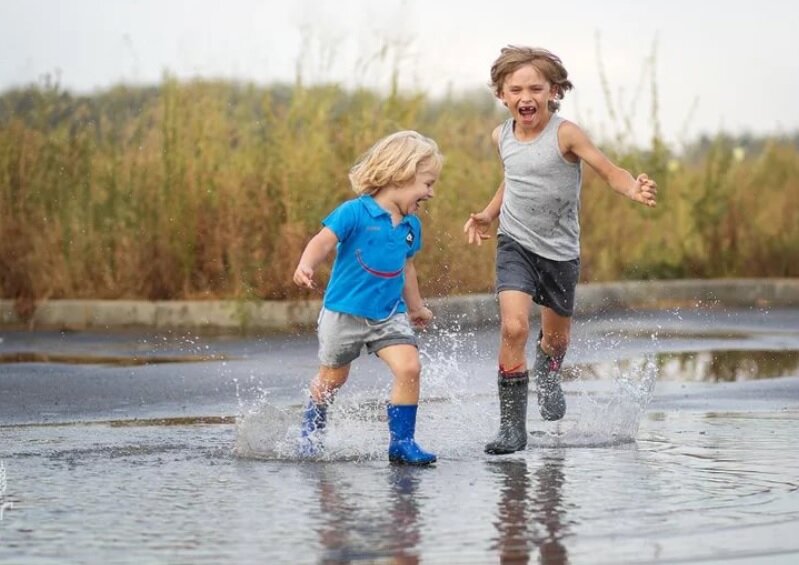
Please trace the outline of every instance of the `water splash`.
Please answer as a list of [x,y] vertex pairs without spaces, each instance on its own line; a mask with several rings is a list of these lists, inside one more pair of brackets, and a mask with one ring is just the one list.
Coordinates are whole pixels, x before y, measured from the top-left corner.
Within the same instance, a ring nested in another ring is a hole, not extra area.
[[540,447],[604,447],[634,442],[640,426],[641,419],[651,401],[659,371],[654,354],[647,354],[641,364],[635,365],[618,362],[613,364],[611,391],[601,389],[592,391],[582,390],[571,404],[565,420],[543,430],[532,430],[531,435],[531,444]]
[[338,400],[328,410],[329,423],[322,439],[324,450],[317,458],[300,457],[298,451],[303,405],[281,407],[271,403],[267,395],[241,414],[236,421],[236,441],[234,452],[238,457],[249,458],[294,461],[305,460],[328,461],[360,461],[376,459],[383,456],[387,445],[388,435],[385,419],[385,403],[377,402],[370,398],[360,398],[356,395],[342,402]]
[[[474,335],[463,331],[456,324],[445,329],[435,328],[424,336],[420,353],[422,364],[422,390],[415,437],[427,449],[450,455],[480,446],[489,432],[484,418],[486,398],[480,398],[468,389],[472,369],[461,359],[474,357],[476,346]],[[353,391],[345,387],[328,410],[329,424],[323,437],[324,451],[317,461],[372,460],[385,458],[389,439],[386,418],[386,405],[389,394],[388,387],[375,390]],[[261,390],[258,399],[247,407],[238,393],[239,412],[234,453],[240,457],[293,461],[300,460],[297,449],[303,405],[281,406],[269,399],[269,390]],[[307,398],[307,390],[300,397]],[[234,379],[238,391],[239,383]]]
[[[438,454],[441,459],[453,459],[481,457],[483,445],[494,435],[498,425],[499,412],[494,379],[483,374],[492,361],[478,358],[475,335],[456,326],[429,333],[420,352],[422,359],[422,392],[415,437],[425,448]],[[599,379],[581,379],[577,370],[578,380],[566,383],[568,410],[565,420],[555,423],[545,422],[538,416],[535,388],[531,385],[528,414],[529,446],[534,447],[596,447],[626,444],[634,441],[642,418],[652,397],[658,372],[655,356],[650,354],[635,362],[617,361],[606,365]],[[385,407],[389,394],[387,389],[354,392],[345,388],[328,411],[329,423],[324,438],[325,449],[318,461],[380,460],[385,458],[388,439]],[[270,401],[268,391],[263,391],[260,399],[250,407],[240,405],[235,452],[240,457],[297,461],[302,405],[280,406]]]

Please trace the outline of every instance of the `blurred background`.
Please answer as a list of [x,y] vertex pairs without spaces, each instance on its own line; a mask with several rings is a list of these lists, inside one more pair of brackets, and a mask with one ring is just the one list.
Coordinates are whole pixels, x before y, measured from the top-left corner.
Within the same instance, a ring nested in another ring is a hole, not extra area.
[[487,86],[491,64],[505,44],[543,46],[560,55],[576,88],[564,100],[560,114],[580,124],[612,159],[635,174],[645,171],[659,182],[659,206],[651,211],[618,196],[586,169],[582,205],[582,282],[653,278],[799,277],[799,65],[794,56],[799,46],[793,27],[799,8],[785,2],[572,0],[553,4],[342,0],[335,2],[96,0],[6,0],[0,6],[0,296],[17,300],[21,310],[43,298],[225,299],[291,299],[309,296],[290,281],[299,254],[328,211],[352,195],[346,175],[355,158],[380,137],[398,129],[415,129],[436,139],[447,158],[435,199],[423,206],[424,250],[416,261],[425,297],[490,291],[493,283],[493,245],[468,249],[461,232],[469,213],[485,206],[501,180],[502,169],[490,141],[490,131],[507,116]]

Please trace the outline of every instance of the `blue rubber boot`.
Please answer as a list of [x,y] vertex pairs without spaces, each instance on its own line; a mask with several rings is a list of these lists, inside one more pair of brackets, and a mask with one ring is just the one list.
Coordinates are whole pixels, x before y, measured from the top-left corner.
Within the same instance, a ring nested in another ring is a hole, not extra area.
[[298,455],[305,458],[312,457],[317,457],[323,453],[323,447],[322,438],[327,422],[327,405],[314,402],[313,399],[309,399],[303,414],[298,449]]
[[423,450],[414,440],[416,420],[418,405],[393,405],[389,404],[387,410],[390,435],[389,454],[389,462],[412,465],[429,465],[437,460],[436,455]]

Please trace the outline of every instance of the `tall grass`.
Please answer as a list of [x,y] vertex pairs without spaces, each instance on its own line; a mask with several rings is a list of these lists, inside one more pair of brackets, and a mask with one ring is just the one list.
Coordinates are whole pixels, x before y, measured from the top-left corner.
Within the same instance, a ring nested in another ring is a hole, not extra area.
[[[424,207],[424,250],[417,260],[424,295],[490,291],[493,283],[493,247],[467,248],[460,230],[469,213],[485,205],[501,180],[501,170],[488,134],[504,116],[487,92],[467,94],[436,102],[421,94],[404,94],[394,86],[386,93],[297,84],[268,87],[204,81],[182,83],[167,75],[158,88],[119,87],[88,97],[76,97],[51,82],[0,96],[0,296],[19,300],[21,312],[36,299],[73,297],[169,299],[186,298],[251,298],[282,299],[306,296],[290,282],[295,262],[322,219],[336,204],[352,196],[346,174],[354,159],[380,137],[398,129],[416,129],[436,139],[447,157],[435,198]],[[583,281],[633,278],[799,276],[799,216],[794,205],[799,197],[799,153],[794,145],[772,141],[756,154],[742,156],[732,141],[719,137],[697,161],[677,161],[654,130],[651,146],[642,151],[621,143],[605,149],[632,172],[645,171],[658,180],[660,203],[654,211],[622,199],[586,170],[582,212]]]

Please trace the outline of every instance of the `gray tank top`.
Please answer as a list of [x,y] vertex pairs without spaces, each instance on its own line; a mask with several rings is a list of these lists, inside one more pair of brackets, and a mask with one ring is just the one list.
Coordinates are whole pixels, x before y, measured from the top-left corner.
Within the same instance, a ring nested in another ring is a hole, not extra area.
[[579,257],[579,218],[581,175],[580,163],[571,163],[561,154],[558,143],[558,128],[565,119],[553,114],[544,129],[535,139],[525,142],[517,140],[513,132],[514,120],[509,118],[501,127],[499,138],[499,151],[504,167],[505,189],[499,217],[499,233],[512,238],[525,248],[545,258],[560,261],[572,260]]

